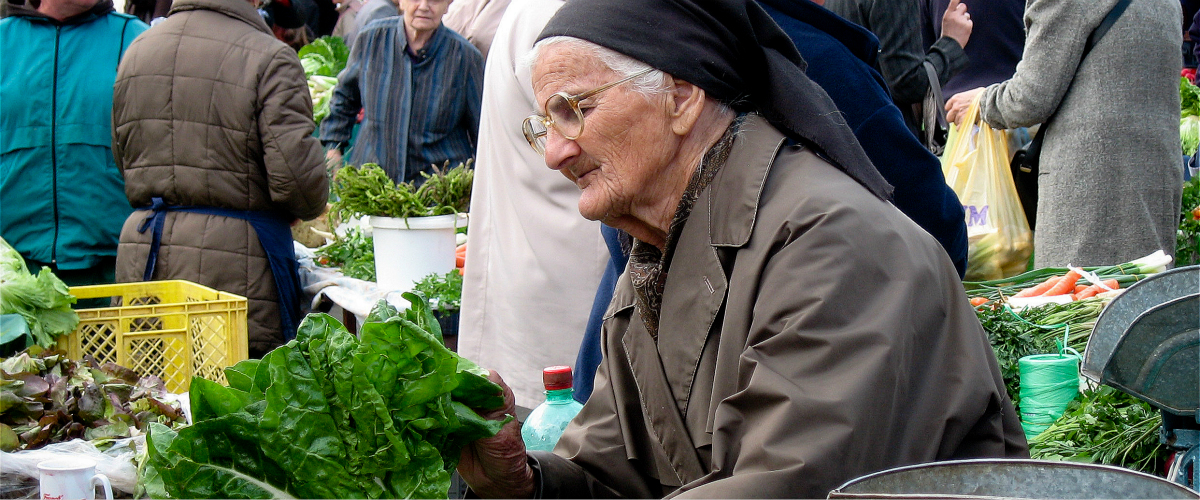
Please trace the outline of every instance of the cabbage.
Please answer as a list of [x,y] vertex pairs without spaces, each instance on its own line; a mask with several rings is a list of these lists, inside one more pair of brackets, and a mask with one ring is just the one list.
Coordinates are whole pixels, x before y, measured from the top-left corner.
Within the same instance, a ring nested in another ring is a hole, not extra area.
[[1182,147],[1182,154],[1190,156],[1195,155],[1200,145],[1200,116],[1193,115],[1181,118],[1180,123],[1180,135]]
[[72,333],[79,323],[78,315],[70,308],[77,301],[69,292],[69,288],[47,268],[43,267],[36,277],[29,272],[20,254],[0,237],[0,314],[17,314],[24,318],[35,343],[43,347],[52,347],[56,342],[56,337]]

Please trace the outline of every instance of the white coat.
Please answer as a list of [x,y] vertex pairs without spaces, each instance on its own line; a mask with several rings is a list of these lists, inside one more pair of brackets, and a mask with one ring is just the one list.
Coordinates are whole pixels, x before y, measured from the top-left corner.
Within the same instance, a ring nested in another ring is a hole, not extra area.
[[562,4],[562,0],[513,0],[498,27],[487,59],[465,271],[458,352],[486,368],[498,370],[516,394],[516,404],[530,409],[544,400],[541,371],[545,366],[574,364],[597,287],[609,256],[597,222],[585,220],[578,212],[579,189],[559,173],[547,168],[543,158],[531,149],[521,131],[522,120],[539,109],[534,101],[529,67],[520,60],[529,52],[545,24]]

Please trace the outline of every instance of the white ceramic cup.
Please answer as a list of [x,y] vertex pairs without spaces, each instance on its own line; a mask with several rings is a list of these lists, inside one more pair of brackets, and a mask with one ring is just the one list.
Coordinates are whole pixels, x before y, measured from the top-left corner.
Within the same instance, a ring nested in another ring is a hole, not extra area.
[[96,473],[96,462],[90,458],[82,457],[69,457],[43,461],[38,464],[40,475],[40,491],[42,500],[96,500],[96,486],[103,486],[106,500],[113,500],[113,495],[109,479],[103,474]]

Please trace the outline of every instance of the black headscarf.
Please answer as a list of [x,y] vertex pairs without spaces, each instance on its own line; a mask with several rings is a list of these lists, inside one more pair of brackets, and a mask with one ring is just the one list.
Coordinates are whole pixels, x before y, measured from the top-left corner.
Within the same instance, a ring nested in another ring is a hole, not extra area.
[[756,111],[790,137],[805,143],[882,199],[890,199],[891,187],[872,164],[827,93],[804,74],[806,64],[790,39],[765,11],[751,0],[568,0],[551,19],[539,36],[539,40],[554,36],[569,36],[589,41],[626,55],[704,89],[707,94],[739,111]]

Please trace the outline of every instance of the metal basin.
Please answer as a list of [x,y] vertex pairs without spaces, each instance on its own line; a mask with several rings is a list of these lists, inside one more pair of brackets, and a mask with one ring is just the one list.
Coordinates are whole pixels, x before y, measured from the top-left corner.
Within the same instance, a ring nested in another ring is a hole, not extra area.
[[1192,490],[1158,477],[1119,467],[1056,461],[994,459],[976,459],[941,462],[901,467],[857,478],[830,492],[829,498],[944,499],[1197,499],[1199,495]]

